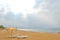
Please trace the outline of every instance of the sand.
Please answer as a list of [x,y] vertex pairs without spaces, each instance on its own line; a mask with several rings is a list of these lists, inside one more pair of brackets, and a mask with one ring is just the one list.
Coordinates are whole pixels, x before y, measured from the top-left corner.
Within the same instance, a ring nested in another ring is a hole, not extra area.
[[0,29],[0,40],[60,40],[60,34],[56,34],[48,33],[43,32],[45,33],[41,32],[32,32],[28,31],[30,32],[26,31],[18,30],[17,33],[15,31],[14,34],[17,34],[21,36],[23,35],[24,36],[30,36],[27,38],[22,39],[20,38],[9,38],[10,34],[11,35],[10,31]]

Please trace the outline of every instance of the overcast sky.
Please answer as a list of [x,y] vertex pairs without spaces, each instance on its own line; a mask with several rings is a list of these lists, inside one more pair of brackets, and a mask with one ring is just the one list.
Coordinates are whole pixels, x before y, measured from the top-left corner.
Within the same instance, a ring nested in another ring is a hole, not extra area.
[[60,10],[59,12],[60,8],[60,4],[59,6],[60,2],[60,0],[0,0],[0,24],[9,25],[14,25],[12,24],[19,26],[27,27],[36,28],[56,28],[60,27]]

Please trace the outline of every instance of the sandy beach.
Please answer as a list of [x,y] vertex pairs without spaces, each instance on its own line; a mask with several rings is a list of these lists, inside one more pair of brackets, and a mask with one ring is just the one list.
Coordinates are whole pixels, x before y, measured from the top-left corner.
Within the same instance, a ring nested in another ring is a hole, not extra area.
[[10,34],[11,35],[10,31],[0,29],[0,40],[60,40],[60,34],[56,34],[48,33],[43,32],[45,33],[41,32],[37,32],[25,31],[19,30],[13,34],[18,34],[19,36],[23,36],[21,35],[26,36],[30,36],[27,38],[23,38],[25,39],[19,38],[9,38]]

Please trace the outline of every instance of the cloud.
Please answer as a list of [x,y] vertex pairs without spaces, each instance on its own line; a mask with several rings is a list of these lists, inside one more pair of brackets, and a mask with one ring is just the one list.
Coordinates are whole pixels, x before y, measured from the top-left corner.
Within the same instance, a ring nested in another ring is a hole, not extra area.
[[42,1],[43,0],[35,0],[35,3],[34,8],[37,8]]
[[[48,27],[50,26],[51,27],[53,28],[53,27],[59,27],[60,25],[59,24],[60,24],[60,21],[59,21],[60,20],[60,16],[59,15],[60,15],[60,11],[59,11],[60,10],[60,5],[59,5],[60,3],[59,3],[59,0],[44,0],[38,4],[38,6],[35,8],[36,9],[35,12],[38,18],[38,20],[42,21],[40,23],[41,23],[41,25],[49,25]],[[44,26],[47,27],[47,26]],[[37,14],[39,14],[37,15]],[[40,15],[38,16],[38,15]],[[48,23],[46,24],[46,23]]]
[[[20,27],[23,26],[21,27],[32,28],[51,28],[60,27],[60,10],[59,12],[60,8],[60,7],[59,3],[60,4],[59,0],[36,0],[36,3],[31,11],[30,10],[26,10],[28,14],[27,14],[26,18],[23,19],[22,15],[23,17],[23,15],[24,14],[20,13],[16,15],[13,15],[15,14],[10,12],[10,14],[6,14],[6,15],[3,14],[0,19],[1,23],[2,24],[6,24],[4,23],[8,24],[12,24],[11,25],[15,24]],[[6,16],[8,18],[5,18]],[[3,17],[4,15],[5,17]],[[32,13],[29,13],[30,12]],[[15,19],[14,20],[14,18],[15,18]]]

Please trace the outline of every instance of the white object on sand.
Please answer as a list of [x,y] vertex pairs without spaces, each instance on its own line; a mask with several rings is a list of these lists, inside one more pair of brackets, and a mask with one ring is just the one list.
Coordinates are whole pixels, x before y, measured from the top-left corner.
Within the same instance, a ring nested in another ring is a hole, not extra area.
[[9,38],[27,38],[29,36],[20,36],[12,35],[14,36],[9,36]]
[[27,38],[29,36],[16,36],[16,38]]

